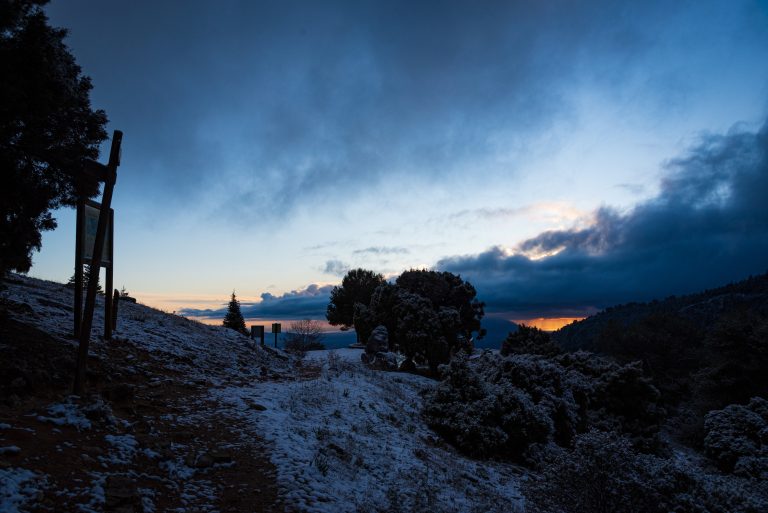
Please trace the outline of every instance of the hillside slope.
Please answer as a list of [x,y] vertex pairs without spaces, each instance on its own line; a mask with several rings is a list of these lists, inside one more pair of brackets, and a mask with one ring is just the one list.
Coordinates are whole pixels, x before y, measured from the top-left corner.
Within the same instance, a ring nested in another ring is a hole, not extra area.
[[[522,510],[523,500],[519,492],[522,469],[508,463],[480,462],[464,457],[428,429],[421,415],[424,393],[436,383],[420,376],[372,371],[362,366],[358,350],[312,352],[304,361],[252,344],[248,338],[224,328],[205,325],[136,304],[121,304],[117,330],[111,342],[92,337],[87,397],[70,397],[76,344],[69,335],[72,324],[72,291],[59,284],[14,276],[0,295],[0,495],[0,511],[112,511],[133,512],[190,511],[254,512],[267,511],[346,512],[368,511],[511,512]],[[100,333],[103,319],[97,314],[93,333]]]
[[565,326],[551,335],[564,348],[568,350],[583,349],[593,351],[598,349],[598,339],[610,327],[624,328],[654,315],[674,315],[703,330],[709,329],[724,317],[732,313],[748,310],[763,315],[768,313],[768,273],[735,283],[685,296],[672,296],[665,299],[644,303],[629,303],[608,308],[583,320]]
[[[208,392],[213,387],[281,378],[291,370],[286,358],[251,345],[246,337],[222,328],[207,326],[137,304],[121,303],[114,340],[91,339],[87,397],[70,396],[76,344],[71,338],[73,291],[59,284],[14,276],[1,296],[0,313],[0,474],[0,511],[167,511],[178,507],[199,511],[282,511],[273,467],[259,437],[242,438],[237,431],[237,420],[224,417],[210,403]],[[100,297],[93,333],[101,332],[103,304]]]

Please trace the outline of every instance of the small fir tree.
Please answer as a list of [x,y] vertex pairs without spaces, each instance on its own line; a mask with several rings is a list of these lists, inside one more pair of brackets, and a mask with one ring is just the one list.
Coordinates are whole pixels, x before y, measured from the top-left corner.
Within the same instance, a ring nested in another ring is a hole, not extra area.
[[240,304],[236,297],[234,290],[233,292],[228,307],[227,313],[223,321],[223,326],[233,329],[246,335],[246,328],[244,319],[240,309]]
[[[90,273],[90,264],[84,264],[83,269],[83,290],[87,290]],[[73,273],[66,285],[67,287],[74,288],[76,279],[75,273]],[[97,282],[97,293],[103,294],[104,292],[100,283],[100,276]]]

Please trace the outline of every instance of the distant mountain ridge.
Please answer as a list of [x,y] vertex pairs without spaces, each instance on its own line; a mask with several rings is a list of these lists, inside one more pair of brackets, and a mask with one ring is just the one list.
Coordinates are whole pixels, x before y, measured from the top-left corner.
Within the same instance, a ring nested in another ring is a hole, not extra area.
[[768,314],[768,272],[738,282],[684,296],[671,296],[665,299],[642,303],[629,303],[610,307],[592,316],[565,326],[551,335],[564,349],[571,350],[583,349],[595,351],[597,345],[597,340],[609,326],[619,326],[625,328],[655,314],[671,314],[686,320],[705,331],[717,323],[723,316],[733,312],[749,310],[761,314]]

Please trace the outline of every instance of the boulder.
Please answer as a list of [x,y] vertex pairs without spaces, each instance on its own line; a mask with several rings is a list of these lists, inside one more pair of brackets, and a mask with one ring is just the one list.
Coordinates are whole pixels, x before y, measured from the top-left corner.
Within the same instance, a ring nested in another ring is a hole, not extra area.
[[379,352],[374,354],[366,353],[362,353],[361,358],[362,362],[367,365],[372,369],[377,370],[394,371],[398,369],[398,364],[396,354],[389,352]]
[[389,352],[388,335],[387,327],[380,325],[374,329],[369,337],[365,350],[369,354],[375,354],[381,352]]

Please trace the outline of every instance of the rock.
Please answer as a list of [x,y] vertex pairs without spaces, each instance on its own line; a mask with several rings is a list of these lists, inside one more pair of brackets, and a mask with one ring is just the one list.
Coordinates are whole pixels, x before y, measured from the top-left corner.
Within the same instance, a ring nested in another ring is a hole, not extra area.
[[135,389],[133,385],[123,383],[114,385],[105,389],[102,394],[105,398],[113,402],[121,403],[133,401],[134,397]]
[[406,358],[401,364],[398,369],[402,372],[406,372],[413,373],[416,371],[416,366],[414,362],[410,358]]
[[82,446],[82,451],[86,454],[90,456],[99,456],[103,455],[103,449],[99,447],[95,446]]
[[264,411],[268,408],[251,400],[247,399],[246,398],[246,402],[250,408],[259,411]]
[[111,475],[107,477],[105,485],[105,511],[118,512],[136,512],[141,511],[141,501],[138,495],[135,481],[127,475]]
[[364,353],[361,355],[361,359],[364,364],[368,365],[371,369],[378,370],[393,371],[398,370],[398,363],[395,354],[390,352],[379,352],[374,354]]
[[222,451],[210,451],[209,455],[213,461],[214,464],[225,464],[233,462],[233,457],[229,453]]
[[117,421],[112,413],[111,408],[105,403],[101,399],[97,399],[96,401],[82,408],[85,417],[94,422],[106,425],[115,425]]
[[17,446],[7,446],[5,447],[0,447],[0,455],[9,455],[14,456],[19,454],[21,449]]
[[197,459],[195,463],[195,468],[206,468],[210,467],[214,464],[214,460],[212,456],[208,453],[202,453]]
[[365,352],[369,354],[373,354],[381,352],[389,352],[388,335],[387,327],[380,325],[373,330],[366,345]]

